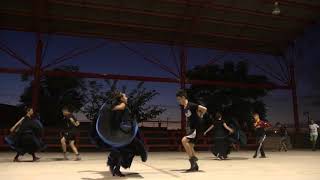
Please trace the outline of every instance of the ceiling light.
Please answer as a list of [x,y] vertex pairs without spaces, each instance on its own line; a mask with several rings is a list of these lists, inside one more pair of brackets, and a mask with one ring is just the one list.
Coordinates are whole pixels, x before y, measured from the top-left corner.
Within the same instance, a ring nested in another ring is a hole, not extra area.
[[276,1],[274,4],[274,8],[272,12],[273,15],[278,15],[282,12],[281,11],[279,7],[279,3]]

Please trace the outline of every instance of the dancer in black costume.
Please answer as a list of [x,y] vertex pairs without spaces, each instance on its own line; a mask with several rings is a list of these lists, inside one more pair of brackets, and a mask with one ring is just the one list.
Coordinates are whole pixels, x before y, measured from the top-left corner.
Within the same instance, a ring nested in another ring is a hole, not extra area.
[[80,155],[77,148],[75,144],[75,141],[77,129],[79,127],[80,123],[72,114],[69,109],[70,108],[65,107],[62,109],[64,125],[64,129],[60,132],[60,140],[63,152],[64,159],[67,160],[67,144],[68,142],[75,155],[75,159],[76,161],[81,160]]
[[[147,153],[142,140],[138,132],[131,142],[128,144],[114,146],[110,143],[104,141],[98,138],[97,132],[91,132],[92,138],[100,148],[101,147],[111,146],[111,151],[108,157],[107,164],[113,176],[119,176],[121,177],[126,176],[120,171],[120,167],[125,168],[125,169],[130,167],[135,156],[138,155],[140,156],[142,161],[145,162],[147,161]],[[115,102],[111,106],[111,110],[109,116],[111,123],[112,129],[111,127],[110,131],[115,130],[120,130],[124,133],[131,133],[131,125],[130,125],[132,121],[130,120],[132,116],[128,107],[127,102],[128,99],[124,93],[115,93]]]
[[230,117],[229,121],[227,123],[230,128],[233,129],[234,132],[231,134],[229,134],[229,138],[228,138],[234,150],[238,151],[240,150],[240,146],[248,144],[247,143],[247,136],[243,130],[242,129],[238,121],[234,118]]
[[194,148],[197,138],[199,131],[200,122],[203,117],[203,115],[207,112],[207,108],[203,106],[193,103],[188,101],[187,97],[187,93],[183,90],[179,90],[176,95],[178,103],[181,105],[187,118],[187,121],[186,134],[182,139],[181,141],[184,148],[189,157],[189,161],[191,165],[191,166],[187,171],[187,172],[191,172],[198,171],[199,167],[197,163],[198,159],[195,154],[195,152]]
[[253,158],[256,158],[260,150],[261,155],[260,158],[266,158],[266,157],[263,146],[266,138],[266,128],[272,127],[271,126],[271,124],[266,121],[260,119],[260,117],[258,113],[254,113],[253,115],[254,121],[254,125],[256,133],[256,135],[257,147],[254,155]]
[[16,156],[15,156],[13,161],[15,162],[19,162],[19,156],[26,154],[24,153],[28,153],[33,156],[33,161],[36,161],[41,159],[34,154],[39,151],[44,149],[45,147],[41,140],[42,129],[42,125],[39,120],[36,119],[32,108],[27,108],[26,111],[26,115],[19,120],[10,130],[12,134],[6,137],[5,140],[10,146],[13,149],[17,152]]
[[276,128],[279,128],[274,132],[280,135],[280,139],[279,146],[278,150],[280,151],[284,150],[286,152],[288,151],[288,147],[287,143],[289,138],[287,128],[285,124],[281,124],[279,121],[277,124],[276,122]]
[[212,129],[213,129],[213,135],[214,145],[212,148],[212,152],[215,156],[221,160],[223,160],[227,158],[227,156],[230,152],[230,147],[229,134],[233,133],[234,131],[233,129],[228,126],[222,118],[222,116],[220,112],[216,113],[215,118],[212,125],[204,132],[204,136],[205,135]]

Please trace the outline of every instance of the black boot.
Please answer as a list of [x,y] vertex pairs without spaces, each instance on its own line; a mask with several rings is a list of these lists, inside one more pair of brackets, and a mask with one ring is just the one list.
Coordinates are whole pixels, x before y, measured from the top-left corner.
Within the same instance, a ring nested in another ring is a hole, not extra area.
[[195,156],[192,156],[191,159],[195,162],[199,161],[197,160],[199,159]]
[[261,148],[260,151],[261,155],[260,158],[266,158],[266,156],[263,148]]
[[114,167],[116,166],[109,166],[109,170],[113,177],[114,175],[115,177]]
[[191,157],[189,160],[189,161],[191,165],[191,167],[187,170],[185,171],[188,172],[194,172],[199,170],[198,164],[196,162],[197,158],[195,157]]
[[255,153],[253,157],[253,158],[257,158],[257,153]]
[[193,171],[199,171],[199,167],[197,163],[198,162],[194,162],[194,166]]
[[124,176],[126,175],[122,174],[121,170],[120,172],[120,166],[118,165],[114,168],[114,172],[113,176],[125,177]]
[[37,161],[41,158],[37,157],[35,157],[37,156],[33,153],[31,154],[33,158],[33,162]]
[[148,158],[147,152],[145,151],[141,152],[141,156],[140,154],[142,162],[146,162]]
[[193,158],[194,165],[194,169],[193,167],[194,171],[198,171],[199,170],[198,163],[197,165],[198,158],[195,156],[191,157],[192,160]]
[[19,156],[18,152],[14,158],[13,162],[20,162],[19,158],[20,154]]

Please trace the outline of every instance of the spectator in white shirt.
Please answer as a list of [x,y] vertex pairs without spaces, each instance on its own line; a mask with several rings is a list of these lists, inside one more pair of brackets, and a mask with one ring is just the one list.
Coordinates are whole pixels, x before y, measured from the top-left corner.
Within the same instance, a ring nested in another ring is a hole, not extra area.
[[317,142],[318,134],[319,125],[317,124],[312,120],[311,120],[309,125],[310,133],[310,140],[312,144],[312,150],[314,151],[316,150],[316,146]]

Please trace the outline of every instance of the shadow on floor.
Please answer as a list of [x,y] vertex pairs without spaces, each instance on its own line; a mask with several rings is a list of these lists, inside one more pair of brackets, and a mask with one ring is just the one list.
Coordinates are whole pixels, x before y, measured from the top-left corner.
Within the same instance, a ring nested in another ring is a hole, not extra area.
[[80,179],[85,180],[98,180],[115,179],[122,179],[137,178],[141,178],[141,179],[144,177],[139,174],[140,173],[130,172],[131,173],[121,172],[126,176],[124,177],[120,177],[112,176],[110,172],[108,171],[94,171],[88,170],[90,171],[79,171],[79,173],[90,173],[97,174],[103,176],[100,178],[95,178],[85,177]]
[[202,173],[206,171],[201,170],[193,172],[186,172],[187,169],[173,169],[175,170],[170,170],[174,172],[187,173]]
[[243,160],[247,160],[250,158],[242,157],[231,157],[227,159],[223,160],[220,160],[215,157],[211,157],[210,159],[212,160],[223,161],[238,161]]

